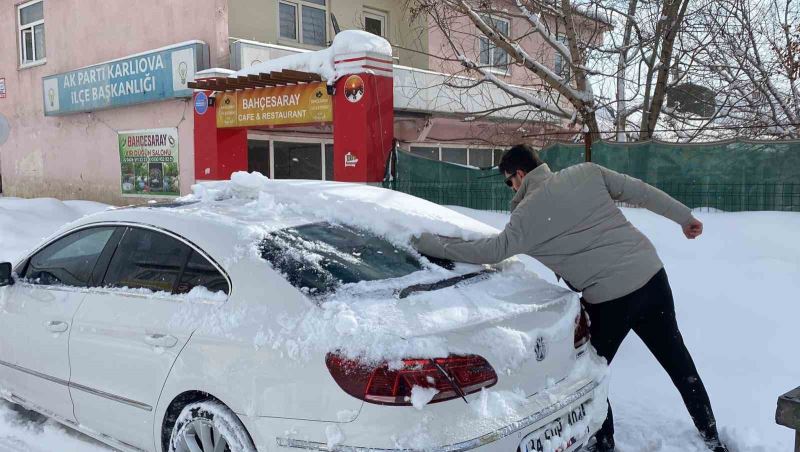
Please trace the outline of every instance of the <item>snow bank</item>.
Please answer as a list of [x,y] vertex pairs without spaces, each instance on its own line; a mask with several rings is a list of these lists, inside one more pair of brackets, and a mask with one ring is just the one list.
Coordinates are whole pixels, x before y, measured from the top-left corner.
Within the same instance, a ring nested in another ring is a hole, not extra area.
[[86,436],[65,428],[53,421],[49,420],[38,414],[0,400],[0,452],[108,452],[112,450]]
[[51,198],[24,199],[0,197],[0,262],[13,261],[22,257],[25,252],[39,244],[41,240],[49,236],[65,224],[73,221],[85,215],[107,209],[108,205],[89,201],[61,201]]
[[318,74],[331,85],[339,78],[352,72],[345,70],[338,73],[335,68],[335,60],[337,56],[364,52],[384,55],[391,59],[392,53],[391,45],[383,38],[361,30],[345,30],[335,36],[331,46],[321,50],[290,55],[263,62],[237,72],[230,77],[234,77],[274,72],[286,69],[314,73]]

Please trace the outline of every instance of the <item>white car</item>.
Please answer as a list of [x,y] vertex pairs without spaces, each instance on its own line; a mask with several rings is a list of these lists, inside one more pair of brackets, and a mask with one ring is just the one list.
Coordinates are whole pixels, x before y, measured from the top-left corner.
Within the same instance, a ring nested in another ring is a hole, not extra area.
[[[544,282],[513,259],[494,266],[477,266],[425,259],[408,246],[407,234],[451,226],[450,231],[477,223],[457,213],[401,193],[361,185],[291,181],[270,182],[256,188],[246,186],[204,191],[204,200],[102,211],[67,225],[19,262],[0,264],[0,392],[8,400],[41,413],[120,450],[192,452],[326,450],[428,450],[571,451],[579,449],[600,426],[606,414],[605,366],[588,344],[588,328],[576,294]],[[392,225],[406,235],[370,230],[370,222],[361,215]],[[420,213],[438,211],[436,221],[421,221]]]

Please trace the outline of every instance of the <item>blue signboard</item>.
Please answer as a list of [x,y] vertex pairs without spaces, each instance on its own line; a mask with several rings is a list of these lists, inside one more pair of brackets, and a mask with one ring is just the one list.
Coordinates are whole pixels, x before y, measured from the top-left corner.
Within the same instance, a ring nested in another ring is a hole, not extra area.
[[195,111],[196,111],[198,115],[204,115],[209,107],[208,97],[203,91],[199,91],[195,97],[195,101],[194,103],[195,107]]
[[197,71],[207,68],[209,59],[208,46],[199,40],[172,46],[43,78],[43,98],[45,115],[49,116],[80,112],[85,112],[181,97],[191,97],[193,92],[187,85]]

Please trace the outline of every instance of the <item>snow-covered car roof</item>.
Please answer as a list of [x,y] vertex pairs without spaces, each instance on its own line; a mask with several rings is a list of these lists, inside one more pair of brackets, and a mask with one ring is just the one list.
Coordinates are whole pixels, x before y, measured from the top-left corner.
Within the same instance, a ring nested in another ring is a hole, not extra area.
[[233,247],[253,243],[272,231],[314,222],[328,222],[348,225],[367,230],[395,242],[405,243],[414,235],[430,232],[446,236],[472,239],[496,233],[496,229],[452,210],[404,193],[364,184],[300,180],[271,180],[258,173],[237,172],[233,174],[230,181],[208,182],[193,185],[193,194],[178,199],[176,203],[111,209],[87,216],[68,226],[70,228],[91,223],[120,221],[141,223],[166,228],[189,238],[212,253],[225,255]]

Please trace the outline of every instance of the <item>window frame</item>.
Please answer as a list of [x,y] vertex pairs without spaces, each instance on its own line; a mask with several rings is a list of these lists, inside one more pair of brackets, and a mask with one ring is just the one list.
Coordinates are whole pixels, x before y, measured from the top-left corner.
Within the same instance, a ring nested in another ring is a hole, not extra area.
[[[328,45],[330,36],[328,28],[329,24],[329,0],[326,0],[324,5],[320,5],[309,1],[301,0],[278,0],[277,4],[278,8],[277,21],[277,36],[279,42],[292,43],[314,48],[323,48]],[[303,8],[313,8],[323,11],[325,20],[324,29],[324,41],[322,45],[310,43],[306,43],[304,39],[302,25],[303,27],[302,12]],[[282,36],[280,28],[280,5],[282,3],[295,7],[295,29],[296,39]]]
[[[478,36],[478,43],[477,48],[478,58],[478,62],[481,66],[485,66],[487,70],[498,75],[509,76],[511,75],[511,66],[510,55],[506,52],[507,63],[504,69],[494,65],[494,51],[499,48],[491,42],[487,36]],[[500,16],[483,17],[484,21],[489,20],[494,22],[498,21],[503,22],[507,25],[509,34],[511,33],[511,20]],[[486,41],[488,48],[488,61],[485,65],[481,59],[481,42]],[[501,50],[505,52],[504,48],[499,50]]]
[[[38,59],[36,57],[36,45],[35,26],[40,25],[45,26],[44,11],[44,0],[32,0],[27,2],[21,3],[15,6],[16,15],[18,50],[19,69],[23,69],[46,64],[46,57]],[[42,3],[42,19],[28,23],[24,25],[21,22],[21,10],[34,5],[38,3]],[[26,63],[25,56],[26,56],[25,43],[23,36],[24,32],[29,32],[31,36],[32,49],[34,57],[32,61]],[[45,45],[46,47],[46,38]]]
[[[160,227],[136,222],[102,221],[78,226],[44,243],[31,252],[15,266],[15,273],[22,274],[26,271],[31,258],[40,251],[55,242],[72,234],[87,229],[101,227],[114,227],[118,229],[114,232],[101,253],[92,273],[92,278],[98,269],[98,264],[103,266],[100,278],[102,283],[114,253],[109,252],[112,248],[115,251],[127,228],[134,228],[145,229],[164,234],[181,242],[210,262],[214,268],[226,279],[228,286],[228,293],[224,302],[230,299],[234,290],[234,286],[228,273],[221,267],[217,261],[193,242],[178,234]],[[35,287],[46,287],[51,290],[74,291],[110,294],[120,294],[136,298],[172,299],[168,297],[157,296],[155,292],[148,294],[142,294],[124,291],[115,288],[98,286],[94,287],[57,286],[35,285],[28,283],[23,283]],[[221,303],[214,301],[201,301],[209,303]]]
[[[295,42],[299,43],[301,35],[300,34],[299,22],[300,20],[299,8],[299,4],[293,1],[279,0],[278,3],[277,25],[278,39],[281,40],[291,42]],[[281,35],[281,30],[280,7],[281,4],[285,4],[290,6],[294,8],[295,14],[294,20],[295,34],[296,38],[285,37]]]
[[[270,174],[266,175],[271,179],[275,179],[274,174],[275,169],[274,158],[275,153],[274,144],[275,141],[283,142],[302,143],[316,143],[320,144],[321,160],[321,177],[320,181],[327,181],[326,173],[328,162],[326,161],[325,148],[326,145],[333,145],[333,139],[327,138],[311,138],[290,136],[286,136],[249,132],[247,138],[249,140],[269,141],[269,158]],[[312,181],[317,179],[308,179]]]
[[[51,240],[37,248],[18,264],[14,271],[18,275],[19,281],[26,285],[39,288],[46,288],[50,290],[73,291],[86,291],[99,288],[99,286],[91,285],[99,282],[95,280],[97,271],[107,265],[110,256],[108,254],[110,249],[115,249],[121,235],[120,229],[112,225],[102,224],[94,224],[84,227],[80,227],[66,232]],[[25,276],[21,276],[28,272],[30,264],[34,256],[60,241],[86,230],[110,228],[112,232],[99,254],[92,269],[89,273],[89,279],[86,286],[79,286],[64,284],[37,284],[29,281]],[[102,282],[102,275],[100,275],[100,282]]]
[[[412,147],[418,147],[433,148],[437,149],[437,159],[432,159],[416,154],[412,154],[418,157],[445,163],[453,163],[442,160],[443,149],[452,148],[467,150],[467,161],[466,165],[470,166],[474,166],[471,162],[471,154],[473,150],[480,150],[484,152],[490,152],[493,158],[495,150],[500,149],[500,147],[494,146],[487,146],[451,143],[436,143],[414,142],[412,143],[408,143],[403,150],[410,153]],[[492,167],[497,166],[493,164]]]
[[[122,233],[114,246],[115,250],[129,229],[137,229],[150,231],[157,234],[162,234],[167,236],[180,242],[192,251],[197,253],[211,264],[226,280],[228,287],[228,292],[226,295],[226,302],[233,292],[233,286],[229,276],[213,258],[192,242],[181,236],[166,229],[146,224],[131,222],[127,223],[118,223],[118,226],[124,229],[123,235]],[[170,293],[167,297],[156,296],[158,292],[154,291],[149,294],[130,293],[122,291],[126,295],[136,296],[144,298],[158,298],[171,299],[170,296],[178,296],[183,295]],[[105,281],[110,264],[114,256],[113,252],[105,264],[105,269],[102,280]],[[105,287],[101,286],[99,289],[112,293],[120,293],[121,289],[116,287]],[[182,274],[188,262],[188,258],[183,264],[181,271]],[[180,280],[176,280],[176,285],[179,281]]]
[[388,39],[387,35],[388,17],[388,13],[383,11],[368,7],[365,6],[362,11],[362,15],[364,19],[364,31],[366,31],[366,19],[368,18],[380,21],[381,25],[381,33],[379,36],[385,38],[383,39]]

